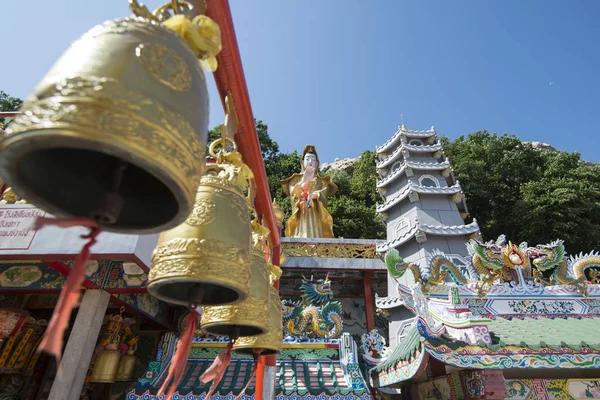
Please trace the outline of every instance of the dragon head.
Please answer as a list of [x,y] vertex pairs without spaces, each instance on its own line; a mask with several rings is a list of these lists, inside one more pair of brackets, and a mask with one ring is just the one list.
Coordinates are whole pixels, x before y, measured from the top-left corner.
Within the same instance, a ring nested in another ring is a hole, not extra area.
[[485,265],[492,269],[499,269],[504,267],[505,260],[505,256],[504,252],[505,248],[505,241],[500,239],[497,243],[493,241],[483,242],[476,239],[472,239],[466,244],[468,252],[473,256],[476,255],[480,258]]
[[328,276],[324,279],[315,279],[311,276],[310,280],[303,277],[302,283],[300,288],[302,292],[302,297],[306,299],[309,303],[314,304],[322,304],[329,300],[333,299],[333,293],[331,289],[331,282],[328,278]]
[[385,253],[384,260],[389,273],[392,277],[396,279],[400,279],[404,274],[408,268],[408,266],[400,256],[398,250],[394,249],[390,249]]
[[554,267],[560,263],[564,259],[565,253],[564,244],[562,240],[557,240],[550,243],[527,248],[526,253],[535,267],[541,270],[546,270]]

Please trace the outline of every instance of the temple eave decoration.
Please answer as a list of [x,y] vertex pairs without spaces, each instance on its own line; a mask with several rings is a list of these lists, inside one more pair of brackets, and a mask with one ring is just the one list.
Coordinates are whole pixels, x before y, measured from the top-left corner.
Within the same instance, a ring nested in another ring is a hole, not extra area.
[[377,245],[377,251],[383,252],[401,245],[407,242],[413,238],[417,238],[418,241],[426,241],[426,234],[442,236],[460,236],[476,234],[479,232],[479,226],[475,218],[471,223],[463,225],[433,225],[421,223],[416,219],[409,230],[405,231],[403,235],[391,240]]
[[451,198],[456,195],[462,193],[462,188],[458,181],[453,185],[445,187],[439,187],[423,186],[410,181],[409,184],[399,191],[394,196],[390,196],[384,203],[377,204],[376,211],[380,213],[385,212],[408,197],[411,202],[419,199],[418,195],[424,195],[439,194],[451,196]]
[[436,135],[435,128],[433,127],[429,130],[413,130],[403,129],[399,126],[397,132],[383,145],[375,148],[377,153],[383,153],[387,152],[395,146],[397,145],[399,140],[403,135],[410,138],[430,138]]

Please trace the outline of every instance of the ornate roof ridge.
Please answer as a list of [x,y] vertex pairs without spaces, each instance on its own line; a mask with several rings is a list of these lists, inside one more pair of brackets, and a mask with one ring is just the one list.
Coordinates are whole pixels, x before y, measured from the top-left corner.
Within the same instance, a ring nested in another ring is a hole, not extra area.
[[376,205],[376,212],[384,212],[386,211],[406,198],[412,190],[420,194],[454,194],[463,191],[458,180],[454,185],[443,187],[431,187],[418,185],[409,180],[409,183],[393,195],[386,199],[384,203]]
[[375,299],[376,307],[382,309],[390,309],[404,305],[404,301],[401,297],[397,296],[378,297],[376,293]]
[[381,179],[377,179],[377,188],[381,188],[386,186],[394,180],[406,170],[406,164],[404,163],[401,167],[390,173]]
[[436,225],[424,224],[420,225],[421,230],[426,233],[434,235],[457,235],[470,234],[475,233],[479,231],[479,226],[475,217],[470,224],[452,225]]
[[402,130],[400,125],[395,134],[387,141],[381,146],[376,147],[376,152],[379,153],[384,152],[393,146],[399,138],[404,134],[409,137],[415,137],[424,138],[433,136],[437,133],[433,127],[429,130]]
[[407,167],[418,170],[442,170],[446,169],[450,167],[450,162],[447,158],[441,162],[436,161],[434,162],[430,162],[412,161],[406,160],[401,167],[390,173],[381,179],[377,179],[377,188],[381,188],[387,186],[391,182],[397,178],[401,173],[405,171]]
[[424,153],[429,152],[435,152],[441,150],[442,148],[441,142],[438,140],[435,144],[429,145],[414,145],[403,143],[399,146],[388,156],[383,160],[377,163],[376,166],[378,168],[384,168],[390,164],[397,159],[399,154],[400,154],[405,150],[412,152]]
[[405,232],[402,236],[376,245],[376,252],[384,252],[392,248],[395,248],[407,242],[419,232],[434,235],[450,235],[454,236],[465,235],[469,235],[480,231],[476,218],[470,224],[452,225],[442,225],[444,224],[435,225],[420,223],[418,216],[414,216],[414,222],[410,229]]
[[432,162],[422,161],[410,161],[408,160],[404,163],[409,167],[415,169],[436,170],[441,169],[445,169],[450,167],[450,162],[447,158],[441,162],[436,161]]

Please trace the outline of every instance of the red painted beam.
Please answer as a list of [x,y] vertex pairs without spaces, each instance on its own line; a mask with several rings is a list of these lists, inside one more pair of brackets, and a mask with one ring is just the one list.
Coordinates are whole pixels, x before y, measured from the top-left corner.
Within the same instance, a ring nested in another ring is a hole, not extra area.
[[13,118],[20,114],[22,112],[17,111],[15,112],[0,112],[0,118]]
[[235,136],[235,140],[245,162],[253,171],[257,187],[255,208],[259,215],[259,220],[263,218],[271,232],[271,242],[275,250],[279,251],[280,238],[272,208],[272,202],[256,129],[250,100],[233,23],[230,7],[227,0],[207,0],[206,15],[213,19],[220,27],[222,38],[222,50],[217,57],[219,67],[213,75],[225,110],[225,97],[230,93],[231,94],[239,122],[239,129]]
[[371,284],[371,278],[374,271],[366,271],[363,282],[364,293],[365,307],[367,328],[367,332],[369,332],[375,328],[374,317],[374,313],[373,298]]

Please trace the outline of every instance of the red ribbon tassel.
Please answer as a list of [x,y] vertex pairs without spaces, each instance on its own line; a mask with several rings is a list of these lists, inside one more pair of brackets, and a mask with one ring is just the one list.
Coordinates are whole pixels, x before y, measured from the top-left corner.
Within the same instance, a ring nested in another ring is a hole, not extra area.
[[233,342],[229,342],[225,348],[217,357],[212,364],[199,379],[203,383],[207,383],[212,380],[213,382],[207,395],[205,398],[206,400],[210,400],[210,396],[213,394],[224,375],[225,371],[229,365],[231,360],[231,353],[233,345]]
[[39,352],[45,352],[55,357],[58,366],[60,364],[62,350],[64,333],[68,325],[73,308],[79,300],[81,294],[80,289],[84,281],[85,271],[85,266],[90,257],[90,249],[96,242],[97,235],[101,232],[97,223],[93,220],[85,218],[63,219],[57,219],[38,217],[33,228],[37,231],[45,226],[57,226],[62,228],[66,228],[82,226],[90,229],[89,234],[80,236],[83,239],[87,239],[88,241],[74,260],[74,264],[72,269],[68,275],[65,285],[61,292],[56,306],[43,338],[37,350]]
[[250,377],[248,381],[238,396],[236,396],[234,400],[240,400],[241,398],[245,393],[250,384],[253,380],[256,374],[258,365],[258,357],[259,359],[261,352],[262,354],[262,349],[254,349],[254,361],[253,366]]
[[167,377],[157,394],[157,397],[162,396],[170,385],[169,389],[166,393],[164,400],[169,400],[174,393],[182,378],[190,351],[195,331],[198,325],[199,320],[199,316],[196,310],[194,308],[186,318],[185,329],[179,339],[175,353],[171,361]]

